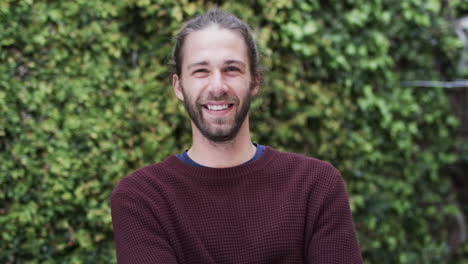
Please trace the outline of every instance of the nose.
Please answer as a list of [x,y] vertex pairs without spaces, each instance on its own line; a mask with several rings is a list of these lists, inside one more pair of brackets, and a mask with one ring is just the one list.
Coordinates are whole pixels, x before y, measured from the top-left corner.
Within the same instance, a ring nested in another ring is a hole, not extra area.
[[210,80],[209,87],[209,91],[213,96],[217,97],[225,94],[227,90],[227,86],[223,78],[222,74],[219,70],[215,70],[214,72],[213,70]]

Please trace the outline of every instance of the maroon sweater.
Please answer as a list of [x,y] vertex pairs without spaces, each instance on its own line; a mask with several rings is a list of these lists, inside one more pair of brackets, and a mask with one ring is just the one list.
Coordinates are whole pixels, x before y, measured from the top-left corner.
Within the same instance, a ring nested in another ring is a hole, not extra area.
[[230,168],[200,168],[186,164],[173,155],[161,162],[140,169],[121,180],[114,190],[111,199],[112,215],[118,263],[162,263],[166,264],[179,263],[223,264],[236,263],[268,264],[319,263],[362,263],[361,257],[344,183],[338,171],[328,163],[296,154],[280,152],[268,146],[263,155],[256,161]]

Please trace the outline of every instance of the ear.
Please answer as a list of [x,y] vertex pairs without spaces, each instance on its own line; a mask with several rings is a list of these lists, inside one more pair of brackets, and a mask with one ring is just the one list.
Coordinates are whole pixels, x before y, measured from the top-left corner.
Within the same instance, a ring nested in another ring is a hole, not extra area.
[[251,96],[255,96],[259,91],[260,87],[261,78],[260,74],[256,73],[253,82],[254,82],[254,86],[252,88],[250,92],[251,92]]
[[184,95],[182,91],[182,88],[180,84],[180,80],[178,75],[177,74],[173,74],[172,77],[172,84],[174,92],[176,96],[180,101],[184,101]]

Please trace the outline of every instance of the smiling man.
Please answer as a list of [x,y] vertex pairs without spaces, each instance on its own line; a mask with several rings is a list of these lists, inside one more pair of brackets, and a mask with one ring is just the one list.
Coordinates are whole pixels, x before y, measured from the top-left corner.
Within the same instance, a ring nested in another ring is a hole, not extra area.
[[114,190],[111,198],[113,222],[118,263],[253,263],[258,264],[285,263],[362,263],[361,257],[344,183],[338,171],[328,163],[293,153],[280,152],[270,147],[252,143],[249,126],[249,110],[251,99],[259,90],[261,75],[257,48],[247,25],[236,17],[219,9],[214,9],[185,23],[177,37],[173,53],[175,69],[172,84],[176,96],[184,105],[191,120],[192,134],[192,144],[189,150],[138,170],[121,180]]

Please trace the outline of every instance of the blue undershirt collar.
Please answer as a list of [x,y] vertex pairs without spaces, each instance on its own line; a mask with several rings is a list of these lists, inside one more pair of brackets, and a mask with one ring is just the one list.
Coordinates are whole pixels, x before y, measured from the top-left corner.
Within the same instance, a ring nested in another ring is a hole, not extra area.
[[[176,155],[177,159],[178,158],[186,164],[198,167],[209,168],[196,162],[189,157],[187,153],[187,150],[185,150],[185,151],[181,153]],[[256,160],[259,159],[264,152],[265,150],[265,146],[256,143],[252,143],[256,146],[256,151],[253,157],[248,161],[243,164],[245,164]]]

